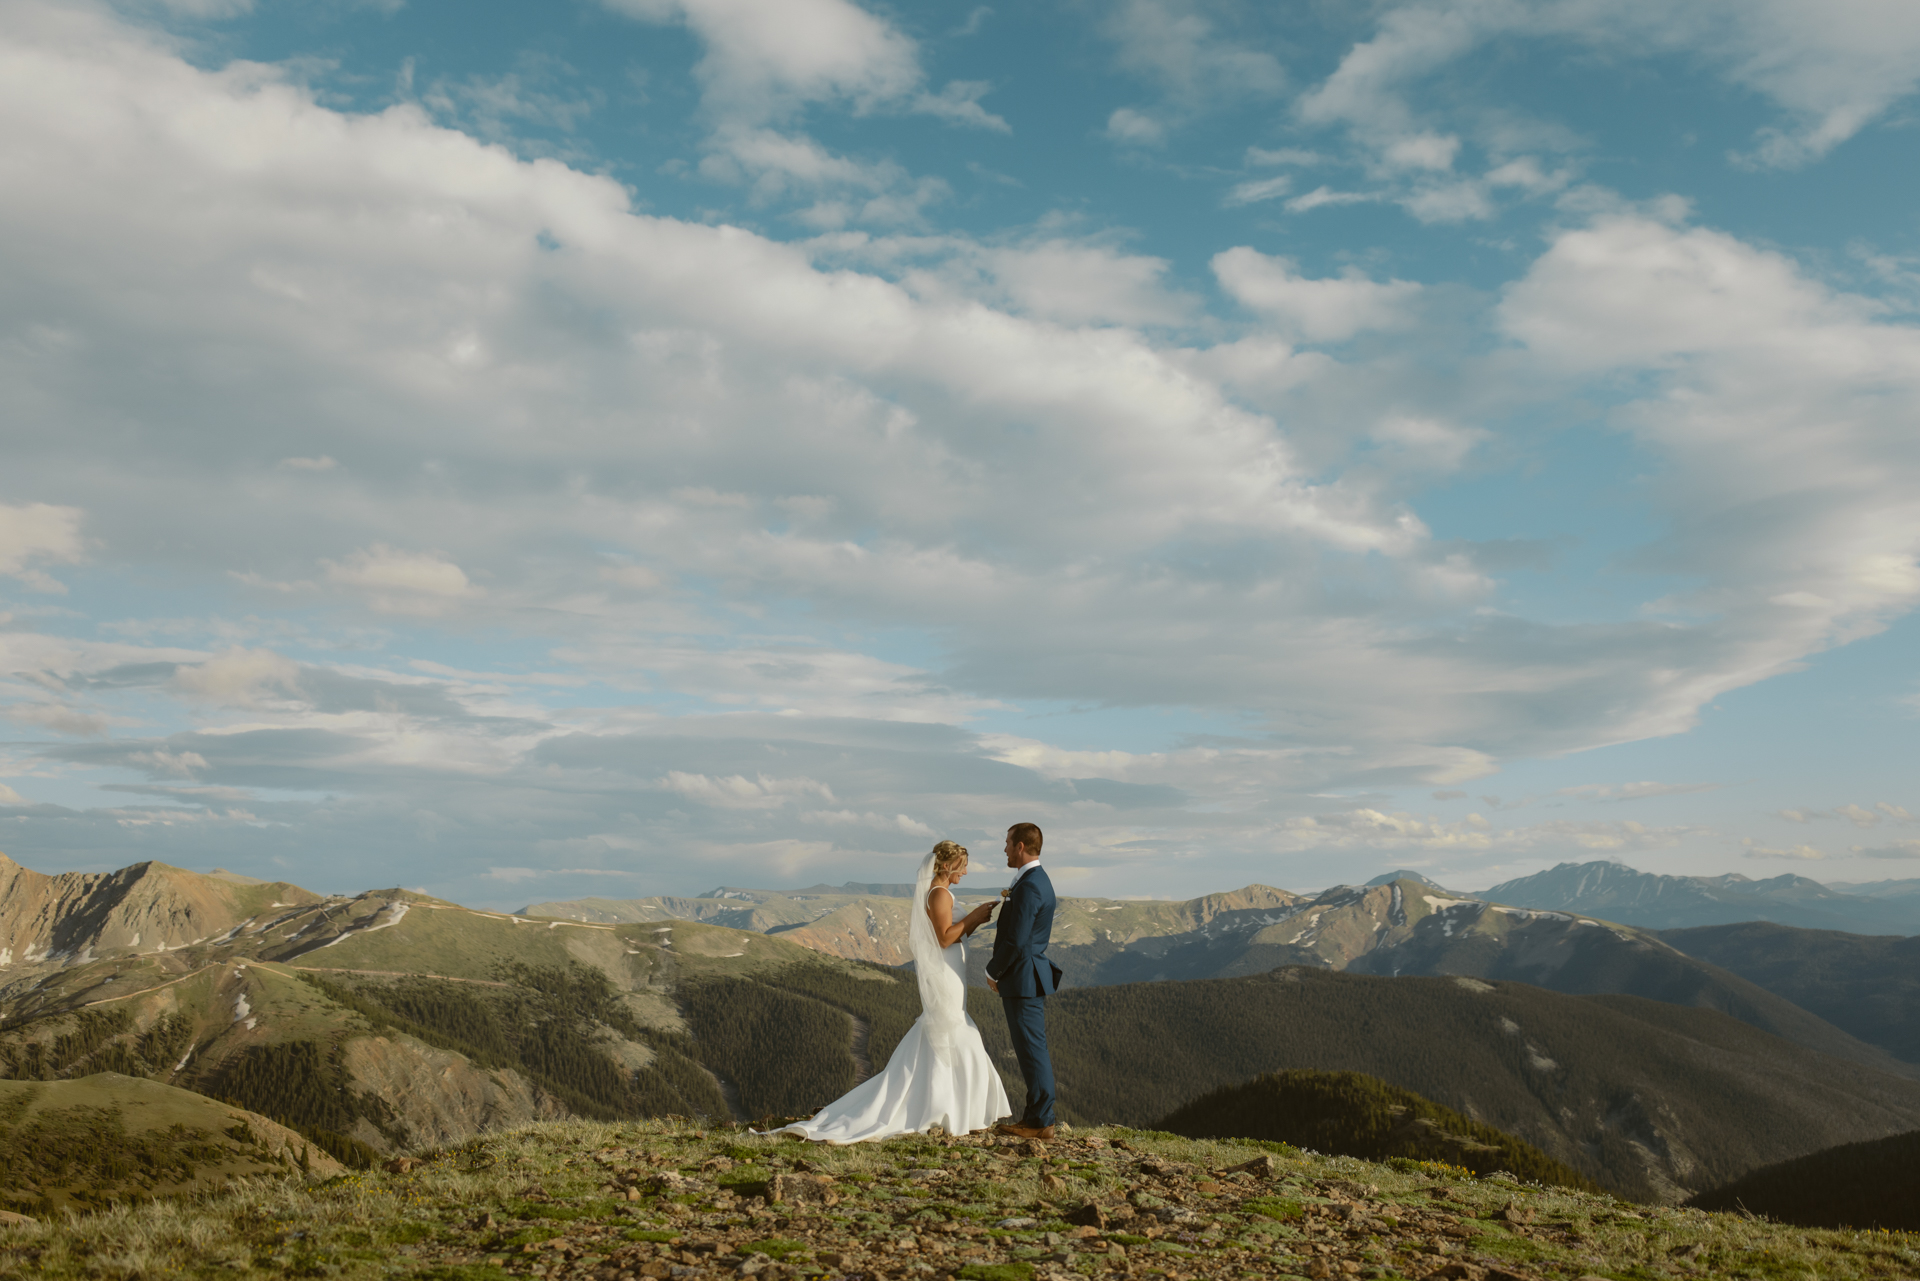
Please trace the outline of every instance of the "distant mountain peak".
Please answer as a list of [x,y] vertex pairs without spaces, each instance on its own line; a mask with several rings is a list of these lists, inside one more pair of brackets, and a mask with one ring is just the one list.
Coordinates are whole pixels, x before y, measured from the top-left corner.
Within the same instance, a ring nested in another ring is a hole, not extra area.
[[1398,869],[1380,875],[1364,883],[1367,888],[1389,885],[1398,880],[1411,880],[1435,889],[1445,888],[1423,874],[1410,869]]
[[1920,933],[1920,914],[1899,902],[1846,893],[1791,872],[1758,881],[1737,873],[1709,877],[1643,872],[1611,859],[1561,864],[1545,871],[1500,883],[1487,890],[1484,897],[1520,907],[1574,912],[1646,928],[1680,928],[1766,920],[1806,928],[1871,933]]

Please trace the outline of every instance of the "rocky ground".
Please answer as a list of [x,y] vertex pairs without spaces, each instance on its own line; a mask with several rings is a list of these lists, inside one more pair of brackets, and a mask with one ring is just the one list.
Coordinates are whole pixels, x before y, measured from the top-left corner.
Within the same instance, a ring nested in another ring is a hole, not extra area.
[[323,1181],[249,1181],[222,1195],[0,1228],[0,1275],[57,1278],[269,1275],[597,1281],[841,1278],[899,1281],[1067,1281],[1085,1276],[1179,1281],[1240,1277],[1521,1279],[1743,1277],[1908,1277],[1920,1275],[1920,1239],[1897,1234],[1796,1229],[1739,1216],[1642,1206],[1427,1165],[1379,1166],[1247,1142],[1206,1142],[1114,1129],[1074,1132],[1044,1146],[989,1137],[914,1138],[836,1149],[722,1129],[567,1122],[530,1126],[486,1141]]

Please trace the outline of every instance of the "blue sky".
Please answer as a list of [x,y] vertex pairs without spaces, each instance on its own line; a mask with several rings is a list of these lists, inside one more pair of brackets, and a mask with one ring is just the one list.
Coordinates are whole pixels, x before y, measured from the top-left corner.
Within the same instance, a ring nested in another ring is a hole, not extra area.
[[475,905],[888,878],[941,836],[992,849],[1007,823],[1038,820],[1070,892],[1183,896],[1258,881],[1304,890],[1407,865],[1468,889],[1567,860],[1611,856],[1650,870],[1863,881],[1911,875],[1920,857],[1914,607],[1920,600],[1920,166],[1914,163],[1920,10],[1883,0],[1529,0],[1282,7],[1199,0],[881,6],[844,0],[559,0],[555,3],[0,0],[0,851],[41,871],[104,870],[149,857],[348,890],[403,883]]

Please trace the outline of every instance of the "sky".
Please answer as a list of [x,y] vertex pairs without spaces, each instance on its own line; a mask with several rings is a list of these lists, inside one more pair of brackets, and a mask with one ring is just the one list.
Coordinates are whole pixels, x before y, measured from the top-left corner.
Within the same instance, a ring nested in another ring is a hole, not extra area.
[[1185,897],[1257,882],[1303,891],[1406,867],[1467,890],[1570,861],[1613,858],[1648,871],[1860,882],[1920,876],[1920,94],[1920,8],[1907,0],[1036,1],[1018,6],[830,0],[0,0],[0,851],[38,871],[105,871],[149,858],[347,892],[401,884],[475,906],[906,878],[935,839],[959,839],[991,870],[1008,824],[1038,821],[1062,893]]

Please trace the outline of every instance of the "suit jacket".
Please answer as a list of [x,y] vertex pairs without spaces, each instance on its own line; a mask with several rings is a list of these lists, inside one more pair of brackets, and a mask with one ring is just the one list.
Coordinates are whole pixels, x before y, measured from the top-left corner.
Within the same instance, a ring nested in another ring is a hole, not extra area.
[[986,973],[998,984],[1001,997],[1045,997],[1058,989],[1064,973],[1046,957],[1056,905],[1055,895],[1045,869],[1035,865],[1016,882],[1000,913],[993,952]]

